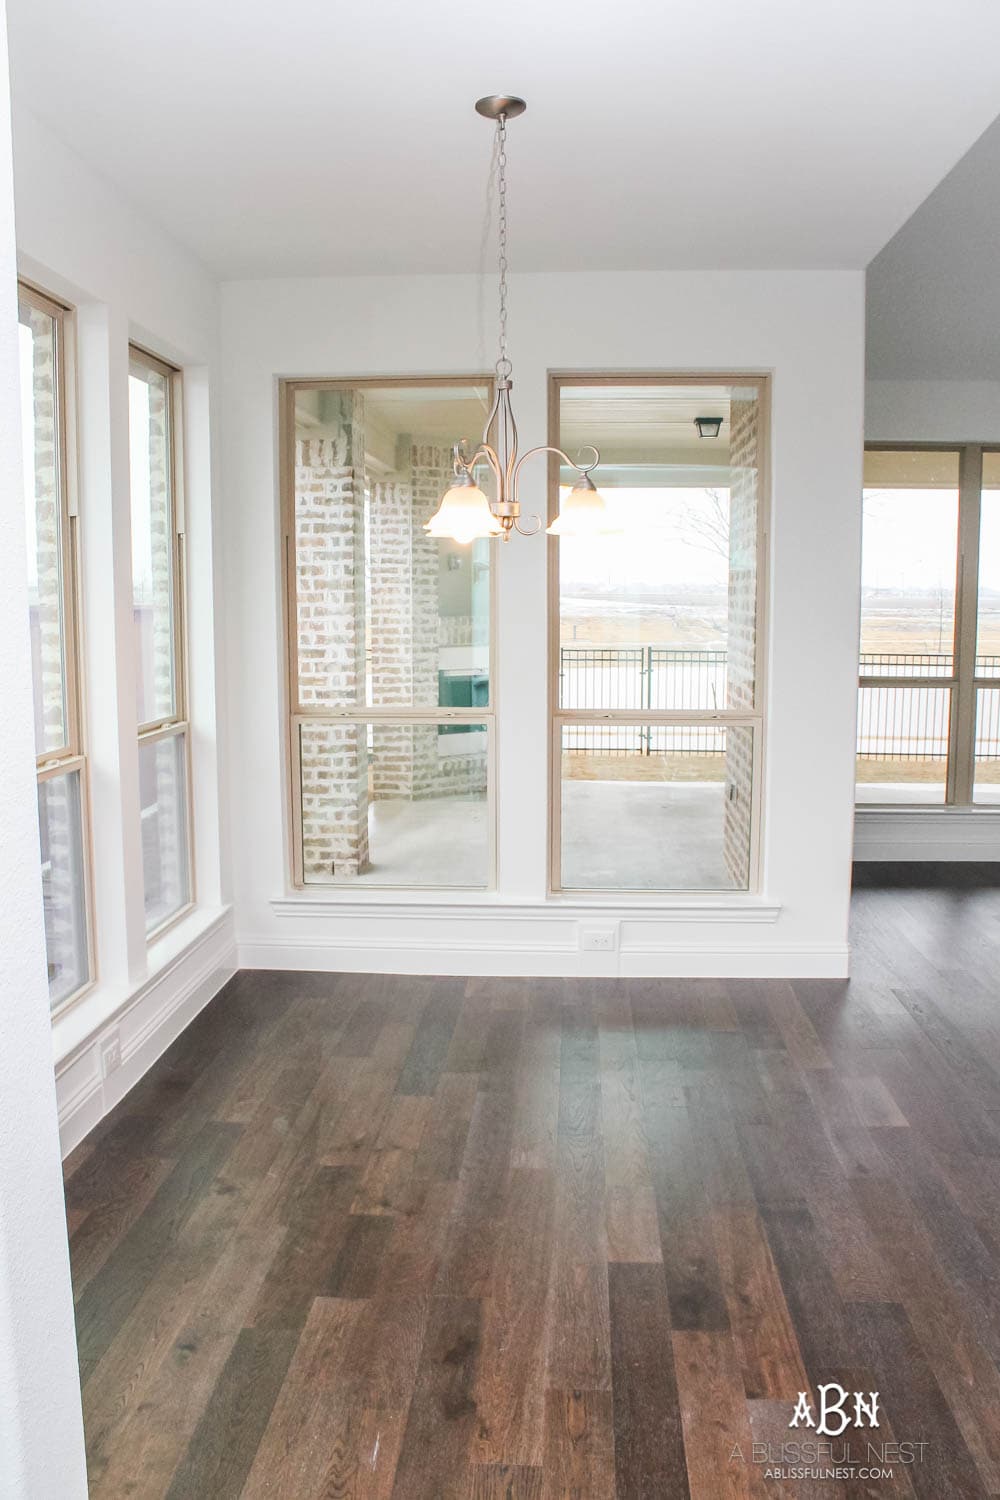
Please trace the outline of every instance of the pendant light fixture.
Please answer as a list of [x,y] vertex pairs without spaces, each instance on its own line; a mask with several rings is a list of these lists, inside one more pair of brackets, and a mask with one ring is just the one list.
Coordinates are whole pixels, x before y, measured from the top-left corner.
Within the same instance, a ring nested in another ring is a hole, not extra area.
[[[499,537],[508,542],[514,529],[526,536],[538,534],[542,524],[539,516],[520,517],[519,480],[522,465],[535,454],[554,453],[579,475],[563,503],[558,517],[547,529],[549,534],[560,536],[590,536],[616,530],[610,523],[605,503],[589,475],[599,461],[598,449],[589,447],[594,456],[589,464],[574,463],[560,448],[544,445],[532,448],[519,457],[517,428],[511,404],[512,367],[507,348],[508,279],[508,253],[506,128],[508,120],[521,115],[526,107],[524,100],[507,94],[481,98],[474,107],[481,116],[496,121],[496,155],[498,187],[499,355],[496,364],[496,396],[480,442],[471,453],[461,443],[454,447],[454,479],[424,529],[431,535],[466,544],[480,537]],[[495,498],[489,499],[473,478],[473,467],[484,459],[495,477]],[[489,441],[491,429],[495,430],[495,448]]]

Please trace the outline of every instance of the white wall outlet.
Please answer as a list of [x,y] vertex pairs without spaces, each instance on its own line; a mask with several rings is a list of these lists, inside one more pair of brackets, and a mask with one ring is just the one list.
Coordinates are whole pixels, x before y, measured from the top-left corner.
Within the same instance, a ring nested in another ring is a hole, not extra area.
[[101,1075],[104,1080],[121,1066],[122,1059],[120,1031],[116,1030],[103,1040],[100,1051],[101,1061]]
[[618,944],[618,924],[595,925],[582,925],[580,931],[580,947],[582,951],[605,952],[613,952],[617,950]]

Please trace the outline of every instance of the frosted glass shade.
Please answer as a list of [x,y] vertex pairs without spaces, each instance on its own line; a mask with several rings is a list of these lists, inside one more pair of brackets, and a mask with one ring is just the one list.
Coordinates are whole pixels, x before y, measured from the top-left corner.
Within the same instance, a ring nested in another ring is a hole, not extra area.
[[477,486],[466,482],[453,485],[444,495],[436,512],[423,528],[430,536],[449,538],[461,544],[468,543],[480,537],[498,536],[502,531],[502,526],[491,510],[487,497]]
[[560,536],[588,536],[600,534],[611,534],[621,529],[611,524],[604,498],[585,474],[562,500],[559,514],[547,529],[548,534]]

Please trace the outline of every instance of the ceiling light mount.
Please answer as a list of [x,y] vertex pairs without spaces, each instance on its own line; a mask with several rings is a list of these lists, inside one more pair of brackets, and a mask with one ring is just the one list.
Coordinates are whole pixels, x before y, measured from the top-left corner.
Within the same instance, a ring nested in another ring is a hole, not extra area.
[[[495,158],[498,208],[499,350],[495,368],[495,398],[480,441],[471,451],[463,442],[454,446],[454,478],[424,529],[431,535],[468,543],[482,537],[500,536],[506,543],[515,530],[528,537],[540,531],[543,523],[537,515],[521,519],[519,496],[519,475],[525,460],[539,454],[555,454],[579,476],[548,533],[554,535],[593,535],[611,531],[604,502],[589,475],[599,461],[599,451],[591,445],[592,462],[579,464],[558,448],[542,444],[518,457],[518,432],[511,403],[512,367],[507,348],[508,287],[508,243],[506,123],[526,111],[525,100],[515,95],[490,95],[476,101],[476,112],[496,123]],[[495,498],[491,499],[478,487],[473,472],[477,465],[488,465],[494,476]]]
[[515,95],[502,94],[485,96],[477,101],[475,105],[476,112],[485,118],[498,121],[502,116],[508,119],[516,118],[525,112],[527,106],[525,100]]
[[700,416],[693,419],[701,439],[713,439],[718,438],[722,426],[723,418],[719,416]]

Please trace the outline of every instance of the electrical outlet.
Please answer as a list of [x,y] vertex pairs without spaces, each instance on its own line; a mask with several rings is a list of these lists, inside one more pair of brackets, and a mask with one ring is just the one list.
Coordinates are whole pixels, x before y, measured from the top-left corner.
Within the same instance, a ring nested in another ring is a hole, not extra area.
[[102,1078],[106,1079],[111,1073],[120,1068],[122,1060],[120,1031],[116,1030],[105,1038],[101,1046],[101,1066]]
[[593,925],[583,925],[580,930],[580,946],[583,951],[604,952],[615,952],[618,944],[618,930],[616,924],[603,926]]

